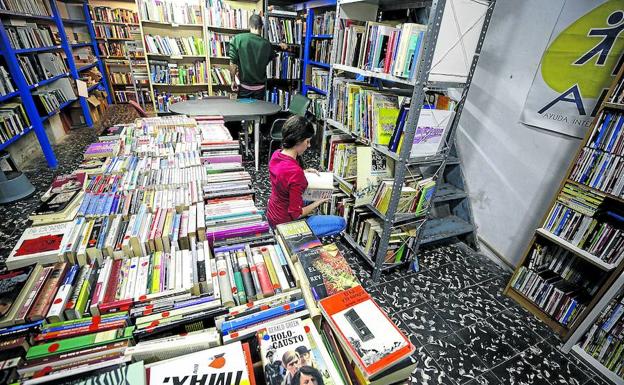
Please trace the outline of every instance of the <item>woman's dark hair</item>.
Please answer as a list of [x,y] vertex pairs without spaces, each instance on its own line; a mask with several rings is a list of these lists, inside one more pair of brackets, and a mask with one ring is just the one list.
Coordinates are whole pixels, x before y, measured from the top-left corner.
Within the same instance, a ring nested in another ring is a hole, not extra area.
[[293,377],[291,384],[294,385],[300,385],[301,373],[306,375],[311,376],[316,380],[318,385],[324,385],[324,383],[321,372],[315,368],[308,366],[302,366]]
[[263,26],[263,22],[261,17],[257,14],[253,14],[249,19],[249,26],[257,30],[261,30]]
[[314,136],[315,132],[313,125],[307,118],[299,115],[294,115],[287,119],[282,128],[283,137],[282,140],[282,147],[286,149],[292,148],[301,142]]

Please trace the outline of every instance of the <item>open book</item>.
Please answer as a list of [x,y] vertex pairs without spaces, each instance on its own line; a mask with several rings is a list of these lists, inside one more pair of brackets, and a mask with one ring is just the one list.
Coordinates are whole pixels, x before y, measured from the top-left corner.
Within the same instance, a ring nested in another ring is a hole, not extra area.
[[327,199],[331,198],[333,190],[333,176],[331,172],[320,172],[319,175],[314,173],[305,172],[305,176],[308,182],[308,186],[303,195],[303,200],[314,201],[322,199]]

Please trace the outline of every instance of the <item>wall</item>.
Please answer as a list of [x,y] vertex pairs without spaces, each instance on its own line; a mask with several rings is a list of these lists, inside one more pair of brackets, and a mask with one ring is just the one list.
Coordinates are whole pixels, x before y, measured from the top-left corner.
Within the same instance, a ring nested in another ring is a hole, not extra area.
[[518,264],[535,229],[545,213],[558,186],[579,144],[579,140],[524,125],[518,121],[534,75],[560,12],[563,0],[498,0],[460,122],[457,139],[479,236],[491,247],[493,252],[514,266]]

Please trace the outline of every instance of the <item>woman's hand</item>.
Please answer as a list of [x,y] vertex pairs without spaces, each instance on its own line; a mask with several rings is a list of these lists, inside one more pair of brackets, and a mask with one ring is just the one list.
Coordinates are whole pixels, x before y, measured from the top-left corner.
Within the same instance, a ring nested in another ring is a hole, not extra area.
[[309,168],[304,171],[306,172],[313,173],[320,176],[320,172],[317,170],[313,168]]

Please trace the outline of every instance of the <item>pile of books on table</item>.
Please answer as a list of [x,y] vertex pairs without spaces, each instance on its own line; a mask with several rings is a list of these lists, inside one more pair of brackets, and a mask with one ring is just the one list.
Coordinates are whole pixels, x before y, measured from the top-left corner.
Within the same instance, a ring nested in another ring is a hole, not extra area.
[[[141,119],[133,124],[112,127],[101,134],[102,145],[91,146],[77,172],[57,178],[32,216],[33,226],[26,230],[6,262],[9,270],[0,274],[0,299],[5,305],[0,311],[1,376],[6,382],[74,384],[102,383],[115,378],[134,384],[165,384],[194,382],[232,384],[279,384],[306,376],[316,376],[326,384],[386,384],[404,381],[414,368],[413,346],[363,289],[335,244],[322,245],[303,221],[280,225],[277,235],[272,232],[254,201],[253,193],[244,189],[237,195],[228,183],[241,187],[241,181],[225,177],[220,183],[230,196],[206,199],[200,194],[217,190],[208,176],[242,173],[238,149],[219,117],[200,118],[170,117]],[[191,180],[182,178],[190,172]]]

